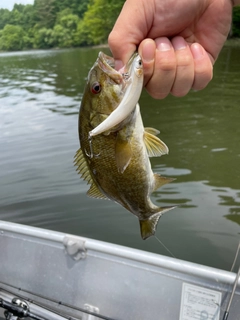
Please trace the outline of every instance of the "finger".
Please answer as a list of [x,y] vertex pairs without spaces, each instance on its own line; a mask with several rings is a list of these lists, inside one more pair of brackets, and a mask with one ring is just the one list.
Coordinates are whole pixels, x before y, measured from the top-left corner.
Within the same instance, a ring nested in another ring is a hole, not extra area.
[[125,2],[121,12],[108,38],[108,43],[113,56],[115,60],[115,65],[116,69],[118,69],[127,63],[133,53],[141,41],[146,38],[148,28],[143,6],[139,5],[138,1],[133,1],[129,0]]
[[156,45],[154,40],[150,39],[146,39],[142,41],[139,47],[138,51],[142,59],[143,66],[144,72],[144,87],[148,81],[149,81],[153,74],[154,68],[154,61],[156,49]]
[[189,92],[192,87],[194,80],[194,60],[190,49],[186,41],[181,37],[176,37],[172,39],[172,44],[175,51],[176,60],[177,66],[175,79],[171,92],[174,96],[180,97],[185,95]]
[[190,47],[194,60],[194,71],[195,69],[194,81],[192,87],[192,88],[196,90],[200,90],[206,87],[209,82],[211,81],[213,74],[213,64],[212,64],[210,56],[208,54],[200,44],[196,43],[195,43],[190,46]]
[[154,70],[152,76],[146,85],[147,90],[151,96],[157,99],[162,99],[166,97],[170,92],[175,78],[176,68],[176,59],[174,49],[171,43],[168,39],[169,38],[161,37],[156,39],[155,40],[156,46]]

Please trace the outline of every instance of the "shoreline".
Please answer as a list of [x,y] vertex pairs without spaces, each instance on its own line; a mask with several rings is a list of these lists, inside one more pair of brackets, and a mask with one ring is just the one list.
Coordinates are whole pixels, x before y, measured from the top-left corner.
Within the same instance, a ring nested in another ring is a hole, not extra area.
[[[35,48],[19,50],[7,51],[0,51],[0,54],[5,53],[12,53],[29,52],[39,51],[56,50],[63,50],[78,49],[94,48],[92,49],[100,48],[105,48],[109,49],[109,47],[107,43],[102,43],[104,44],[86,46],[72,47],[57,47],[41,49],[42,48]],[[223,47],[236,47],[240,46],[240,38],[229,38],[231,39],[227,39]]]

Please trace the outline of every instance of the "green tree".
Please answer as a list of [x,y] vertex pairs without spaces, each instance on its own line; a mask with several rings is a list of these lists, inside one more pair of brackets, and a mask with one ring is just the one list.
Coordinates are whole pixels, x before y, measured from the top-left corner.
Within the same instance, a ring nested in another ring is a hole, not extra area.
[[[4,9],[0,9],[1,48],[5,50],[14,50],[6,48],[30,48],[32,47],[37,48],[66,47],[84,45],[89,45],[102,43],[106,41],[109,34],[125,0],[35,0],[33,5],[29,5],[15,4],[12,11]],[[5,28],[8,24],[19,28],[12,29],[12,36],[8,31],[9,27]],[[23,32],[22,38],[15,41],[13,46],[15,36]]]
[[10,16],[11,12],[7,9],[0,9],[0,30],[4,28],[6,24],[8,24],[10,20]]
[[79,4],[79,1],[77,5],[76,11],[73,12],[77,13],[80,18],[83,18],[84,13],[86,12],[88,7],[89,1],[90,0],[82,0]]
[[44,28],[34,30],[34,37],[33,44],[34,48],[37,48],[44,49],[53,47],[54,43],[53,42],[53,30],[44,27]]
[[56,14],[55,10],[54,3],[55,0],[35,0],[34,3],[35,16],[37,24],[39,28],[39,29],[44,28],[53,28],[56,18]]
[[57,14],[57,25],[56,23],[53,29],[53,40],[54,46],[63,47],[71,47],[75,45],[74,39],[75,33],[76,32],[79,21],[80,20],[78,16],[71,13],[72,9],[65,9],[63,10]]
[[82,18],[84,13],[87,9],[89,1],[90,0],[80,0],[82,1],[76,0],[55,0],[54,3],[55,11],[56,13],[65,10],[63,9],[67,9],[71,10],[71,13],[78,15],[79,18]]
[[24,38],[25,34],[23,29],[19,26],[16,26],[8,24],[7,23],[1,33],[0,42],[0,50],[10,51],[11,50],[20,50],[24,48]]
[[28,30],[34,27],[34,26],[37,22],[36,16],[36,12],[34,6],[29,4],[26,4],[23,9],[22,22],[22,26],[24,29],[25,30],[30,31]]
[[78,24],[79,20],[80,20],[78,16],[73,14],[66,14],[68,15],[63,15],[59,20],[59,24],[65,28],[69,30],[69,32],[74,31],[76,31]]
[[56,24],[60,24],[61,19],[68,15],[73,14],[72,9],[70,8],[66,8],[62,10],[57,13],[56,20]]
[[84,15],[83,20],[78,26],[76,37],[78,37],[80,43],[89,45],[102,43],[106,41],[108,36],[123,5],[124,0],[93,0],[89,5],[87,10]]
[[74,42],[75,46],[86,46],[91,44],[91,40],[89,39],[89,35],[88,30],[85,29],[86,25],[84,20],[80,20],[78,24],[77,29],[74,36]]
[[23,13],[25,6],[26,5],[20,4],[15,3],[13,9],[14,10],[16,10]]
[[72,45],[72,38],[70,32],[65,28],[61,25],[60,26],[59,24],[54,26],[53,31],[52,37],[54,46],[61,47],[71,47]]
[[18,9],[13,9],[10,14],[9,22],[8,23],[12,25],[21,25],[22,27],[23,21],[23,13],[17,10]]

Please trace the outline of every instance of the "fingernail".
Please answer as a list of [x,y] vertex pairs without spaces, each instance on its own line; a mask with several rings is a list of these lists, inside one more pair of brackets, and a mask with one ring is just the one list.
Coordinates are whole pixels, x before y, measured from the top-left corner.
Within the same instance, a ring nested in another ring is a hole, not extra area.
[[203,58],[204,56],[204,51],[202,47],[202,46],[197,43],[195,43],[191,45],[191,50],[193,57],[195,60],[199,60]]
[[124,65],[122,61],[117,59],[116,59],[114,63],[115,67],[115,71],[116,69],[117,71],[121,69]]
[[185,40],[181,37],[176,37],[172,39],[172,43],[175,50],[181,50],[186,48],[187,46]]
[[159,38],[155,40],[157,48],[160,51],[167,51],[171,50],[171,46],[170,41],[166,38]]
[[152,40],[148,40],[150,41],[146,41],[146,44],[145,42],[142,48],[141,57],[142,55],[142,60],[145,62],[152,62],[154,59],[155,55],[155,51],[156,47],[154,41]]

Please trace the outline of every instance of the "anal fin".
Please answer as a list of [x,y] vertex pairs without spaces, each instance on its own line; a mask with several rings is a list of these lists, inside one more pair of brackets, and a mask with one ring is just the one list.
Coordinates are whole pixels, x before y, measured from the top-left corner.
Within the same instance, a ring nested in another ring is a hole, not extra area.
[[154,173],[154,182],[153,191],[155,191],[162,186],[175,180],[177,179],[174,178],[164,177],[156,173]]
[[93,182],[90,188],[87,193],[88,196],[99,199],[109,200],[99,189],[95,183]]

